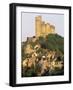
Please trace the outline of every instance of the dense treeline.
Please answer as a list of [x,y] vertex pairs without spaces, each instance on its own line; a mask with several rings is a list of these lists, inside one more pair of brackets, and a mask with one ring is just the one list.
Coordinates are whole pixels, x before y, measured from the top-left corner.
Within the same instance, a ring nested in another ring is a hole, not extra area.
[[60,36],[57,34],[50,34],[45,37],[47,38],[42,37],[41,38],[40,36],[38,41],[41,45],[41,47],[47,49],[51,50],[62,51],[60,52],[64,53],[64,38]]

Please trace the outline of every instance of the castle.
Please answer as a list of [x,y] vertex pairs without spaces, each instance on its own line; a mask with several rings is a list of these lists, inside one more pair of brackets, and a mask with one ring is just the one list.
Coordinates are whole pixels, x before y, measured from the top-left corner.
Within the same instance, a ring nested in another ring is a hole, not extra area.
[[42,36],[46,37],[45,36],[49,34],[54,34],[55,32],[55,26],[48,24],[50,23],[44,23],[46,22],[42,21],[42,17],[41,16],[37,16],[36,18],[35,16],[35,29],[36,37]]

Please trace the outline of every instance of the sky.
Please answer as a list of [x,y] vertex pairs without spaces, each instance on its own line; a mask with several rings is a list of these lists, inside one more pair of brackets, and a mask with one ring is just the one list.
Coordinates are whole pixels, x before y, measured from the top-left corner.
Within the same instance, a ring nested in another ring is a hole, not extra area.
[[55,14],[51,13],[37,13],[39,12],[35,13],[31,13],[27,12],[28,13],[22,12],[22,19],[21,17],[22,21],[21,19],[22,24],[21,28],[22,26],[22,32],[21,32],[22,34],[21,38],[22,36],[22,41],[26,41],[27,37],[30,37],[35,36],[35,17],[37,16],[41,16],[42,17],[42,21],[46,21],[44,22],[48,23],[46,22],[50,23],[50,24],[55,26],[55,32],[64,37],[64,16],[65,15],[61,14],[53,13]]

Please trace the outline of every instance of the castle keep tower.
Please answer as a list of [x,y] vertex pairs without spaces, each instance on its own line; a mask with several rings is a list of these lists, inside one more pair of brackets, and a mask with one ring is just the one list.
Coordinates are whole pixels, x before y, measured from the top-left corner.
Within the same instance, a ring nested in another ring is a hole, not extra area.
[[48,24],[50,23],[44,23],[46,22],[42,21],[42,17],[41,16],[37,16],[36,18],[35,16],[35,29],[36,37],[43,36],[45,37],[46,35],[51,34],[55,34],[55,26]]
[[37,37],[41,36],[41,32],[42,28],[41,24],[42,20],[41,16],[37,16],[36,18],[35,16],[35,29],[36,35]]

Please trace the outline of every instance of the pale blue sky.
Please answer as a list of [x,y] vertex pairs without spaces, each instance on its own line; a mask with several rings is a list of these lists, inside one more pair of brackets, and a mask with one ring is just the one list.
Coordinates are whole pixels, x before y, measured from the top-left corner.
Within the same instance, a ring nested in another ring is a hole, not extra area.
[[55,31],[60,35],[64,37],[64,15],[63,14],[59,14],[53,13],[55,14],[50,13],[44,14],[46,13],[27,13],[23,12],[22,15],[22,41],[25,41],[27,37],[30,37],[35,36],[35,17],[38,16],[42,16],[42,21],[45,21],[47,24],[47,22],[55,26]]

